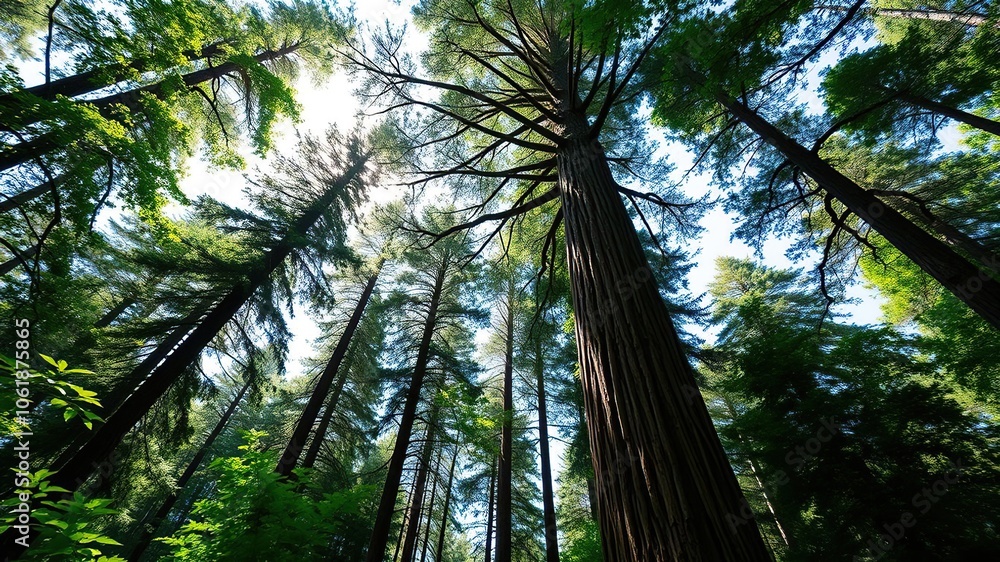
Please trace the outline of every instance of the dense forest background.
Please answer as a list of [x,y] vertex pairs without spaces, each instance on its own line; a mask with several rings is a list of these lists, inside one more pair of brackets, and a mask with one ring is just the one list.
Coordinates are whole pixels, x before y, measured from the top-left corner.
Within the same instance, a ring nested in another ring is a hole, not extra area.
[[[9,560],[282,560],[451,561],[992,560],[1000,553],[1000,275],[1000,8],[988,1],[431,0],[375,7],[297,0],[3,0],[0,13],[0,463],[0,550]],[[696,242],[728,228],[757,254],[706,261]],[[689,284],[693,267],[716,269],[704,295]],[[345,111],[341,104],[359,112],[328,124],[302,118]],[[778,240],[793,268],[762,259]],[[846,312],[852,306],[880,320],[860,325]]]

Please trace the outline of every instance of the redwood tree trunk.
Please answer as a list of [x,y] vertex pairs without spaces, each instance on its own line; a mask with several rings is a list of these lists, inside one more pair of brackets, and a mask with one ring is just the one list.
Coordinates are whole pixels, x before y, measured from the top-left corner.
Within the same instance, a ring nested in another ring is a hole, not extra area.
[[[364,156],[347,169],[339,181],[332,186],[296,220],[285,237],[272,249],[268,251],[247,276],[246,280],[234,286],[229,292],[187,337],[160,363],[119,408],[107,417],[105,423],[92,432],[84,445],[62,465],[57,467],[57,471],[50,479],[51,485],[65,488],[71,492],[80,488],[95,471],[105,472],[116,465],[115,449],[121,441],[197,358],[214,337],[249,299],[291,252],[297,243],[319,219],[340,193],[364,168],[368,157]],[[14,543],[14,534],[10,528],[0,539],[0,550],[18,555],[25,549]]]
[[496,562],[510,562],[512,554],[512,461],[513,381],[514,298],[514,296],[509,293],[506,305],[505,332],[504,377],[503,388],[503,415],[497,496],[497,515]]
[[142,535],[129,557],[129,562],[137,562],[150,544],[160,523],[167,517],[178,499],[180,493],[195,473],[209,450],[227,425],[230,419],[253,383],[253,376],[248,376],[243,386],[237,395],[227,408],[217,424],[176,482],[174,491],[170,493],[153,516],[142,521],[139,526],[144,529]]
[[541,341],[540,337],[534,337],[535,350],[534,369],[537,384],[539,437],[539,452],[541,468],[541,477],[546,550],[546,562],[559,562],[558,542],[551,468],[548,434],[546,400],[544,382],[544,360]]
[[[987,271],[982,271],[945,244],[839,172],[819,157],[783,133],[744,104],[720,92],[716,98],[738,119],[784,154],[787,158],[911,260],[925,272],[935,279],[996,328],[1000,328],[1000,285]],[[994,264],[991,269],[996,272],[1000,264]]]
[[[361,296],[343,333],[330,359],[322,372],[285,449],[277,464],[275,471],[284,477],[290,476],[297,463],[310,431],[313,427],[322,404],[329,394],[333,382],[339,370],[375,287],[383,263],[379,263],[375,272],[368,279]],[[321,441],[324,435],[317,433],[315,440]]]
[[388,541],[388,537],[394,512],[407,453],[429,359],[431,344],[436,326],[437,313],[448,264],[443,262],[436,277],[432,291],[431,299],[417,356],[412,379],[408,390],[392,455],[390,461],[377,515],[366,557],[366,562],[382,562],[384,557]]
[[611,561],[770,561],[770,557],[754,522],[732,525],[733,517],[746,511],[746,502],[695,382],[694,375],[652,275],[634,227],[621,200],[602,146],[588,135],[589,126],[582,114],[570,113],[564,117],[568,138],[557,152],[559,188],[563,214],[582,383],[597,490],[604,559]]

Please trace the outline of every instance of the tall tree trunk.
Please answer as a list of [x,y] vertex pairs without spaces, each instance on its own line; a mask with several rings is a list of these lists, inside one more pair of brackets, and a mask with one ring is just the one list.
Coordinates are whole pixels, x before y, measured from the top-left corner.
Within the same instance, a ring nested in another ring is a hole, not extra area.
[[[753,477],[759,488],[765,503],[775,523],[777,529],[782,540],[786,546],[791,547],[792,543],[790,536],[786,531],[782,524],[771,499],[767,492],[767,488],[752,457],[748,454],[747,461]],[[731,420],[735,421],[737,417],[737,411],[733,403],[727,396],[721,395]],[[739,441],[750,445],[749,440],[744,438],[742,434],[737,433],[737,437]]]
[[602,146],[590,134],[588,119],[573,110],[563,116],[566,139],[557,152],[559,190],[565,224],[566,242],[580,366],[593,466],[595,471],[605,560],[680,561],[771,560],[755,523],[732,525],[733,515],[746,511],[746,502],[697,386],[693,372],[651,272],[636,231],[620,197]]
[[[105,423],[91,433],[86,443],[56,471],[50,480],[52,485],[64,488],[71,492],[80,488],[97,469],[103,471],[116,464],[115,449],[128,432],[133,428],[197,358],[214,337],[232,318],[291,252],[343,190],[364,168],[369,156],[363,156],[349,167],[338,182],[334,184],[296,220],[285,237],[269,251],[248,274],[246,280],[235,285],[189,334],[150,374],[119,408],[107,417]],[[24,549],[13,542],[14,534],[12,529],[3,534],[0,546],[4,551],[20,555]]]
[[874,190],[868,190],[877,196],[886,196],[893,197],[898,201],[894,205],[897,209],[906,212],[923,224],[932,232],[937,234],[942,241],[949,245],[959,249],[988,269],[996,269],[1000,263],[1000,257],[981,243],[963,232],[950,223],[941,219],[927,208],[923,200],[918,202],[908,198],[898,197],[897,192]]
[[401,557],[402,562],[414,562],[416,547],[422,519],[424,496],[426,492],[426,486],[434,444],[434,432],[437,415],[437,406],[434,405],[430,414],[425,435],[425,439],[420,457],[418,458],[417,473],[414,485],[413,499],[410,506],[407,529],[404,540]]
[[[880,16],[903,19],[937,21],[958,23],[970,27],[979,27],[987,22],[986,16],[980,14],[928,9],[901,9],[879,8],[868,8],[865,12],[872,16]],[[815,9],[821,9],[839,11],[847,11],[849,6],[823,4],[815,6]]]
[[515,313],[514,295],[509,293],[506,304],[505,333],[504,375],[503,390],[503,415],[497,496],[497,517],[496,562],[510,562],[512,554],[512,454],[513,390],[513,348]]
[[[102,408],[100,413],[106,419],[118,409],[121,405],[149,375],[177,346],[191,331],[199,320],[207,314],[213,303],[213,299],[204,299],[170,331],[168,335],[135,367],[125,376],[105,395],[101,397]],[[61,440],[59,456],[52,462],[52,466],[62,466],[72,458],[91,436],[91,432],[80,426],[66,432]]]
[[[275,469],[277,473],[287,478],[295,467],[313,426],[323,402],[329,395],[331,386],[338,372],[376,285],[382,265],[380,261],[375,271],[368,279],[361,296],[343,333],[329,361],[321,374],[285,449]],[[324,437],[318,433],[314,439],[320,440]]]
[[459,449],[458,443],[455,443],[455,449],[451,463],[443,508],[443,513],[439,530],[439,534],[434,557],[434,562],[443,562],[444,543],[446,535],[446,530],[450,512],[450,504],[452,493],[452,489],[456,465]]
[[[407,511],[404,511],[404,516],[400,526],[399,532],[397,534],[397,540],[394,553],[392,558],[393,562],[398,562],[401,548],[402,547],[404,534],[407,527],[408,522],[406,518]],[[404,506],[408,507],[413,498],[412,490],[410,490]]]
[[492,550],[493,531],[494,523],[496,480],[497,464],[500,458],[496,458],[491,465],[490,482],[488,502],[488,510],[487,523],[485,537],[485,562],[491,562]]
[[546,401],[544,381],[544,359],[541,338],[536,335],[534,339],[534,372],[536,379],[538,400],[539,452],[541,467],[541,477],[546,550],[546,562],[559,562],[559,555],[557,531],[548,434]]
[[325,436],[327,432],[341,395],[346,384],[348,371],[344,370],[338,373],[338,379],[333,391],[330,396],[319,424],[316,429],[314,437],[301,464],[302,468],[313,468],[318,457],[320,451],[325,440]]
[[196,454],[189,463],[185,470],[175,483],[174,491],[169,494],[154,515],[143,520],[139,527],[143,529],[141,537],[129,556],[129,562],[137,562],[150,544],[160,523],[167,517],[175,504],[181,492],[195,473],[214,442],[226,427],[230,419],[254,382],[254,376],[248,375],[243,386],[237,395],[227,408],[223,415]]
[[[777,148],[787,158],[871,227],[928,274],[939,282],[993,326],[1000,329],[1000,284],[989,273],[981,270],[936,238],[916,225],[892,207],[887,205],[870,192],[862,188],[810,151],[780,131],[743,103],[721,92],[717,96],[717,100],[735,116],[763,139]],[[996,264],[992,268],[995,273],[1000,265]]]
[[903,92],[894,94],[896,98],[906,103],[949,118],[986,132],[1000,136],[1000,122],[985,118],[921,96]]
[[412,379],[408,390],[392,455],[390,461],[377,515],[366,557],[366,562],[382,562],[388,542],[388,536],[394,511],[418,405],[430,355],[430,348],[436,327],[437,313],[448,264],[443,262],[437,274],[432,291],[431,299],[417,356]]
[[[11,146],[0,152],[0,172],[28,162],[49,152],[82,138],[87,131],[83,130],[54,130],[40,135],[28,141]],[[133,113],[142,113],[141,99],[145,93],[161,99],[169,92],[162,81],[153,84],[87,101],[89,105],[93,106],[106,118],[114,119],[112,111],[116,106],[123,106]],[[184,85],[190,87],[217,79],[233,72],[241,70],[242,66],[234,62],[227,62],[216,66],[210,67],[186,74],[181,77]],[[294,43],[281,49],[264,51],[254,57],[259,64],[294,53],[302,44]]]
[[431,474],[433,479],[429,503],[427,509],[427,515],[420,562],[426,562],[426,559],[429,545],[430,535],[433,519],[433,511],[436,500],[437,487],[439,478],[442,455],[443,455],[443,446],[438,452],[435,470]]
[[0,276],[5,275],[9,273],[37,254],[39,249],[39,244],[32,246],[20,253],[20,256],[15,256],[6,262],[0,264]]

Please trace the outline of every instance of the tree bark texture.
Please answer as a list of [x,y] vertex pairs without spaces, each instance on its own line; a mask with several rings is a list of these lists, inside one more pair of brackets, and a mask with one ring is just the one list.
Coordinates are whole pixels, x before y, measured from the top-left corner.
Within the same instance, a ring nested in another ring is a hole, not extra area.
[[746,502],[702,398],[667,309],[659,293],[633,225],[622,202],[601,143],[588,137],[585,117],[567,116],[568,138],[558,151],[558,186],[563,210],[579,360],[593,464],[595,470],[604,558],[609,561],[769,561],[770,557],[753,520],[739,525],[730,523]]

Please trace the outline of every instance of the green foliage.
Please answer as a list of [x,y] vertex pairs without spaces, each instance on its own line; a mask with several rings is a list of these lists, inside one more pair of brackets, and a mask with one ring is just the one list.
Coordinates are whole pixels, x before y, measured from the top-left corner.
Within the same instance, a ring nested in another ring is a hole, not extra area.
[[[49,485],[47,477],[54,473],[44,469],[25,477],[29,482],[24,486],[19,486],[18,494],[27,493],[31,501],[42,505],[32,510],[31,515],[38,523],[33,525],[38,532],[29,549],[20,559],[27,561],[46,561],[56,559],[74,562],[124,562],[125,559],[114,556],[109,557],[101,551],[108,546],[120,546],[120,543],[104,535],[100,530],[100,522],[108,516],[118,514],[117,510],[108,508],[113,500],[105,499],[87,499],[79,492],[74,493],[71,499],[47,500],[53,495],[67,493],[65,489]],[[21,496],[17,495],[2,501],[9,514],[0,519],[0,534],[18,523],[17,513],[13,511],[21,502]]]
[[[796,284],[794,273],[770,270],[742,260],[720,260],[720,276],[711,290],[719,300],[717,320],[726,324],[719,344],[703,354],[703,369],[719,428],[739,472],[747,477],[748,497],[766,499],[789,540],[783,560],[808,560],[820,556],[868,556],[869,543],[908,510],[920,521],[886,556],[895,561],[932,552],[959,558],[996,547],[1000,538],[987,527],[968,528],[963,522],[967,511],[984,494],[993,493],[997,465],[996,444],[1000,435],[994,421],[975,416],[956,400],[955,388],[936,374],[937,366],[916,352],[914,340],[889,328],[842,325],[827,318],[820,328],[823,306],[815,291]],[[926,486],[956,471],[955,466],[963,467],[960,478],[933,502],[917,497]],[[990,522],[1000,518],[997,510],[977,508],[979,517]],[[759,515],[769,509],[757,501]]]
[[48,356],[40,354],[41,358],[52,367],[42,371],[30,368],[26,362],[18,361],[0,354],[0,425],[9,435],[22,431],[28,422],[15,414],[24,408],[17,407],[20,389],[25,389],[23,398],[27,399],[31,405],[29,409],[37,407],[40,403],[47,400],[49,405],[62,411],[62,417],[67,422],[78,417],[88,429],[92,429],[93,421],[102,421],[100,417],[92,411],[94,407],[100,408],[102,404],[96,399],[97,394],[67,380],[70,375],[93,375],[93,372],[83,369],[70,369],[65,361],[57,361]]
[[[38,533],[26,555],[20,559],[29,561],[64,560],[76,562],[125,562],[122,558],[105,556],[102,551],[103,545],[120,546],[118,542],[103,534],[100,529],[107,516],[118,514],[117,510],[108,508],[113,500],[96,498],[88,500],[81,492],[75,492],[71,498],[60,497],[69,490],[50,485],[48,479],[54,472],[45,468],[32,473],[13,468],[17,490],[2,502],[8,513],[0,520],[0,534],[22,523],[18,514],[31,505],[32,526]],[[39,356],[53,368],[42,372],[22,366],[10,358],[0,355],[0,385],[4,398],[0,403],[0,420],[6,433],[16,437],[29,428],[25,419],[9,417],[18,409],[15,403],[15,381],[27,382],[26,386],[16,387],[29,389],[31,402],[47,399],[52,407],[62,410],[64,421],[79,417],[89,430],[94,422],[102,419],[91,411],[93,407],[101,407],[95,393],[65,380],[66,375],[90,375],[94,373],[81,369],[70,369],[65,361],[57,360],[45,355]],[[36,438],[26,437],[27,446]]]
[[170,537],[159,539],[171,547],[171,553],[163,559],[180,561],[227,560],[277,560],[292,552],[304,560],[328,560],[331,542],[337,543],[350,539],[360,520],[363,524],[371,514],[376,490],[369,486],[359,486],[343,491],[324,494],[318,497],[298,491],[311,489],[309,474],[302,470],[296,470],[297,482],[284,481],[273,471],[277,458],[273,451],[261,451],[258,443],[266,434],[252,430],[246,434],[241,456],[216,459],[209,468],[216,474],[216,487],[211,496],[198,501],[191,514],[192,518]]
[[996,330],[976,315],[952,294],[944,290],[913,263],[883,241],[877,240],[881,261],[866,256],[860,263],[866,280],[875,287],[884,298],[883,311],[887,320],[897,324],[915,324],[921,335],[917,343],[920,350],[931,357],[940,369],[939,377],[954,381],[974,394],[980,404],[995,412],[1000,404],[1000,370],[994,358],[1000,351]]

